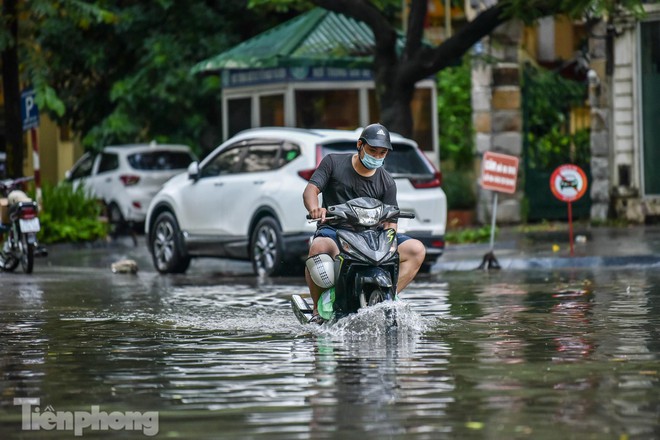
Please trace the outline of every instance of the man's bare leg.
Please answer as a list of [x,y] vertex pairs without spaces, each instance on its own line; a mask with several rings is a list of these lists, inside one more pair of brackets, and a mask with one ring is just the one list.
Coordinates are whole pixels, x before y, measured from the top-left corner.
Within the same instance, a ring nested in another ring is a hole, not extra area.
[[[310,248],[308,256],[311,256],[325,253],[334,258],[339,252],[339,250],[334,240],[326,237],[318,237],[314,239]],[[310,295],[313,301],[313,313],[315,314],[318,312],[317,307],[318,301],[324,289],[315,284],[312,279],[307,268],[305,268],[305,278],[310,291]]]
[[402,291],[413,280],[424,261],[426,253],[425,247],[419,240],[413,239],[409,239],[398,246],[400,262],[397,286],[397,293]]

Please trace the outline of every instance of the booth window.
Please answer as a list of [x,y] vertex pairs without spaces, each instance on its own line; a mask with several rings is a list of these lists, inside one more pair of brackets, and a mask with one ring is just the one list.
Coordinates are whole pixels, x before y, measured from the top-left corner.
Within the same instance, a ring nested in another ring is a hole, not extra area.
[[280,94],[274,95],[266,95],[260,97],[260,126],[284,126],[284,95]]
[[357,90],[296,90],[295,94],[296,110],[296,126],[303,128],[354,129],[359,126],[359,95]]
[[243,130],[251,128],[252,113],[251,110],[251,100],[250,96],[245,98],[233,99],[229,99],[227,103],[228,117],[228,136],[230,137]]

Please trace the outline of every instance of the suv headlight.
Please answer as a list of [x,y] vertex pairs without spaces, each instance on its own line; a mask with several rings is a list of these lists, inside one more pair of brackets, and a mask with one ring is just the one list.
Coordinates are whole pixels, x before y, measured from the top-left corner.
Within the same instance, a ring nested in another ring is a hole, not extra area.
[[357,216],[359,224],[365,226],[372,226],[378,224],[381,216],[382,210],[382,205],[375,208],[364,208],[352,206]]

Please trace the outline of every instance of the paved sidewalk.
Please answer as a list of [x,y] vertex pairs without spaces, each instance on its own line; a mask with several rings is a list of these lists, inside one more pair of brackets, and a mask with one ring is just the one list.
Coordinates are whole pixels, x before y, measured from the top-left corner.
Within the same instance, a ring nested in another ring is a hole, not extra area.
[[[574,249],[571,257],[568,224],[556,224],[541,232],[537,226],[531,233],[520,226],[506,227],[499,227],[494,246],[494,255],[502,269],[521,269],[575,267],[621,266],[660,266],[660,225],[647,226],[639,225],[624,227],[603,227],[583,225],[574,225]],[[449,243],[446,247],[445,253],[434,266],[432,271],[472,270],[478,269],[490,248],[490,243],[457,245]]]

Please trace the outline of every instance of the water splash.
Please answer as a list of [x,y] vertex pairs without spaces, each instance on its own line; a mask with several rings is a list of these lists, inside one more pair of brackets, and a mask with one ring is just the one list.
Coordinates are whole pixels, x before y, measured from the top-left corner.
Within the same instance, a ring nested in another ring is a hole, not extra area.
[[403,301],[387,301],[370,307],[361,309],[357,313],[349,315],[333,323],[328,323],[315,328],[319,333],[337,339],[350,339],[354,340],[365,339],[372,340],[388,336],[394,331],[400,335],[418,335],[426,329],[427,323],[423,317],[411,309],[410,305]]

